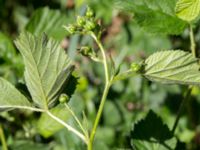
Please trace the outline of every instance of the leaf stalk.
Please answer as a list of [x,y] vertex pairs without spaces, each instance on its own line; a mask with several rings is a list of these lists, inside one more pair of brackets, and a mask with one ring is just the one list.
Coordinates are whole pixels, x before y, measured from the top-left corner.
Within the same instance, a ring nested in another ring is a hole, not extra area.
[[0,137],[2,145],[2,150],[8,150],[8,149],[5,137],[3,129],[1,125],[0,126]]

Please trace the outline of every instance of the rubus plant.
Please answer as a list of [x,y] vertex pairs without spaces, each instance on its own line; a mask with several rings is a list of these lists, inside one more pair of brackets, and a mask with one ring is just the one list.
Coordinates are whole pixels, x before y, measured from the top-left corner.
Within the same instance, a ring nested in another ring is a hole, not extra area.
[[[75,114],[76,110],[72,110],[68,104],[72,93],[68,88],[69,82],[74,79],[73,72],[75,68],[72,62],[68,57],[64,50],[60,47],[59,43],[52,39],[50,39],[44,34],[41,36],[36,36],[26,32],[21,33],[15,43],[23,58],[25,66],[24,77],[25,82],[31,97],[21,94],[11,83],[0,77],[0,107],[2,110],[25,109],[42,113],[39,124],[45,124],[45,120],[53,119],[52,121],[60,124],[80,138],[87,146],[87,150],[92,150],[96,132],[101,118],[105,102],[110,88],[116,81],[131,77],[139,74],[152,81],[170,84],[179,84],[188,85],[188,89],[183,100],[171,132],[166,125],[162,124],[162,120],[154,114],[151,110],[143,121],[138,122],[130,133],[130,141],[133,149],[146,149],[154,149],[155,146],[149,147],[148,143],[157,144],[159,149],[175,149],[178,144],[175,134],[175,130],[179,121],[183,107],[190,96],[193,85],[200,85],[200,65],[193,32],[193,27],[195,26],[200,14],[200,0],[175,0],[169,1],[165,0],[161,1],[157,0],[153,2],[143,0],[139,1],[123,0],[117,0],[120,7],[126,10],[134,11],[134,17],[142,27],[155,33],[176,34],[181,34],[186,27],[189,26],[191,45],[191,52],[180,50],[162,50],[151,55],[140,63],[133,62],[127,71],[121,72],[120,68],[116,68],[115,63],[112,58],[107,55],[101,40],[103,30],[101,24],[99,24],[92,9],[88,7],[84,15],[77,17],[75,23],[63,27],[71,34],[88,35],[92,37],[98,47],[96,51],[92,46],[82,46],[78,51],[84,56],[102,65],[104,69],[104,88],[98,110],[92,128],[86,128],[80,119]],[[69,113],[80,127],[77,129],[65,121],[69,117]],[[3,150],[7,150],[7,147],[3,132],[0,127],[0,133]],[[154,123],[159,131],[150,134],[148,130],[155,130]],[[48,136],[48,125],[42,129]],[[56,130],[60,130],[60,126],[56,125]]]

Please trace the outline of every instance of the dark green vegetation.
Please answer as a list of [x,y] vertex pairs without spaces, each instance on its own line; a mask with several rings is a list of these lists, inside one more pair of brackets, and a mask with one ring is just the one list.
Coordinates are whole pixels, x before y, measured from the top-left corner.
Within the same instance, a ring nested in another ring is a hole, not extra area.
[[1,150],[113,150],[117,149],[144,150],[196,150],[200,149],[200,66],[199,61],[200,51],[200,0],[139,0],[58,0],[44,1],[34,0],[27,1],[14,0],[0,0],[0,136]]

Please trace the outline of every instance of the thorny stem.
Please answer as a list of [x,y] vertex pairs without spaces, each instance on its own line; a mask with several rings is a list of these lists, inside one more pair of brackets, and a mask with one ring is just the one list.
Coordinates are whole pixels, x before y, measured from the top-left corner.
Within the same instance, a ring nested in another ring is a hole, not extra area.
[[184,97],[182,101],[178,111],[177,116],[172,129],[172,133],[174,134],[179,121],[181,116],[181,114],[187,101],[188,101],[191,95],[191,93],[192,87],[189,87],[186,92]]
[[0,137],[2,145],[2,150],[8,150],[7,145],[4,134],[2,126],[0,124]]
[[70,131],[77,135],[79,137],[87,144],[87,141],[84,135],[74,128],[66,123],[62,120],[54,115],[48,110],[45,112],[53,119],[64,126]]
[[107,59],[105,53],[105,51],[101,43],[94,33],[91,34],[91,35],[94,39],[99,47],[103,58],[104,71],[105,75],[105,85],[102,97],[100,103],[95,121],[90,135],[90,139],[88,145],[88,150],[92,150],[92,147],[96,131],[102,114],[104,105],[106,100],[106,98],[112,82],[112,80],[110,80],[108,68]]
[[190,35],[191,49],[192,53],[194,57],[197,57],[196,48],[196,44],[195,43],[193,29],[191,23],[190,26]]

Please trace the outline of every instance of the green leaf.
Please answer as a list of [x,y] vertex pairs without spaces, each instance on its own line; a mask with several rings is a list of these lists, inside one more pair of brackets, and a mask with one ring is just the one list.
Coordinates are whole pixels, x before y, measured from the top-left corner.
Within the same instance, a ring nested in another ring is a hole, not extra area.
[[174,8],[176,1],[176,0],[150,0],[152,1],[146,0],[139,0],[141,1],[133,0],[116,0],[117,2],[117,6],[121,9],[132,12],[134,15],[134,20],[136,20],[139,24],[142,27],[149,32],[155,33],[172,34],[178,34],[182,33],[182,32],[186,26],[186,22],[180,19],[175,15]]
[[190,22],[193,20],[194,20],[199,16],[200,12],[200,0],[178,0],[178,2],[176,4],[176,15],[183,20]]
[[70,65],[70,61],[64,50],[60,47],[59,43],[51,39],[47,39],[45,35],[37,37],[34,36],[29,33],[25,32],[21,34],[15,42],[19,50],[23,57],[25,65],[25,80],[30,93],[34,102],[40,107],[45,109],[56,101],[59,95],[63,90],[66,84],[68,78],[73,70],[73,66]]
[[190,85],[199,85],[200,83],[200,73],[199,69],[200,67],[198,63],[198,59],[194,57],[191,53],[178,50],[174,51],[170,50],[166,50],[168,51],[163,51],[157,52],[151,55],[145,60],[144,64],[144,76],[150,80],[158,82],[170,84],[171,83],[175,84],[174,83]]
[[138,123],[134,125],[134,128],[131,133],[131,138],[135,139],[144,140],[148,140],[148,141],[152,138],[159,141],[164,141],[169,139],[172,138],[172,134],[167,125],[163,124],[162,119],[155,114],[151,109],[147,115],[144,120],[139,121]]
[[149,141],[137,140],[132,140],[131,143],[134,150],[175,150],[177,143],[177,142],[176,138],[173,138],[169,140],[164,141],[166,142],[161,143],[153,141]]
[[31,103],[27,100],[27,98],[20,93],[14,86],[4,79],[2,78],[0,78],[0,108],[6,109],[9,108],[24,108],[31,107]]
[[11,150],[48,150],[51,148],[47,145],[39,143],[35,143],[31,141],[14,141],[14,143],[10,146],[11,148]]
[[13,58],[17,57],[16,56],[16,52],[12,42],[9,38],[10,37],[8,37],[4,34],[0,32],[0,57],[1,57],[6,61],[9,63],[9,62],[11,63]]
[[26,26],[26,30],[27,30],[32,33],[36,35],[40,35],[44,33],[44,32],[49,36],[54,38],[58,40],[60,40],[64,38],[66,34],[65,30],[61,27],[66,24],[68,19],[67,19],[66,15],[62,14],[61,13],[59,10],[52,10],[47,7],[46,7],[38,9],[34,12],[31,18]]
[[167,125],[163,124],[162,119],[158,116],[157,116],[151,109],[145,118],[134,125],[134,129],[131,132],[131,143],[133,148],[137,150],[159,150],[164,150],[175,149],[177,142],[176,138],[173,138],[173,134],[172,133],[169,129]]
[[0,76],[5,76],[3,77],[12,83],[16,84],[17,80],[18,77],[23,75],[23,63],[21,57],[16,52],[16,50],[11,39],[5,34],[1,32],[0,33],[0,61],[1,61],[0,65],[1,67],[0,72]]
[[[37,126],[39,133],[43,135],[43,136],[47,138],[48,137],[49,137],[63,128],[64,126],[59,123],[50,117],[45,113],[43,113],[40,118],[37,124]],[[61,105],[56,106],[49,111],[57,117],[66,122],[70,115],[70,112],[67,110],[65,106],[60,104]]]

